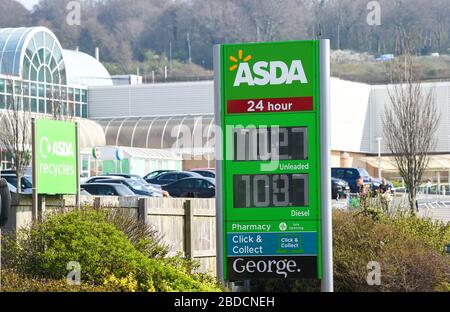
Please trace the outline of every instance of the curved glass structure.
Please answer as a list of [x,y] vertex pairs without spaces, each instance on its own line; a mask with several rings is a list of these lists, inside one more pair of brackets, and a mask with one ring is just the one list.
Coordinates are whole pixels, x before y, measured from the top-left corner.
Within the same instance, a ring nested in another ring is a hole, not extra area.
[[66,66],[61,45],[55,35],[45,27],[34,27],[30,28],[8,28],[0,29],[0,109],[8,109],[15,100],[21,109],[43,114],[60,114],[78,117],[87,117],[88,113],[87,102],[87,91],[86,87],[74,85],[69,86],[66,71]]
[[216,128],[214,124],[214,115],[190,115],[188,116],[165,116],[143,117],[113,118],[95,120],[104,128],[106,139],[106,144],[114,146],[125,146],[141,148],[160,149],[166,149],[171,150],[180,154],[203,155],[214,154],[214,149]]

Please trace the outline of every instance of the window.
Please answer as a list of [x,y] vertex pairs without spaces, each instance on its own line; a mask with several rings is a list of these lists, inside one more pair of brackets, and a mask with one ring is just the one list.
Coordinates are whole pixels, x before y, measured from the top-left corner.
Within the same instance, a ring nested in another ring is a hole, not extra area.
[[209,188],[208,187],[208,183],[206,181],[202,180],[196,180],[196,188],[205,189]]
[[177,180],[177,174],[167,174],[163,175],[157,178],[157,180]]
[[187,181],[183,181],[179,182],[179,187],[186,188],[193,188],[194,186],[194,181],[192,180],[185,180]]
[[357,170],[351,169],[346,169],[345,172],[345,177],[350,178],[355,178],[355,179],[359,178],[359,172]]
[[180,173],[181,174],[177,174],[177,179],[182,179],[190,177],[188,174]]

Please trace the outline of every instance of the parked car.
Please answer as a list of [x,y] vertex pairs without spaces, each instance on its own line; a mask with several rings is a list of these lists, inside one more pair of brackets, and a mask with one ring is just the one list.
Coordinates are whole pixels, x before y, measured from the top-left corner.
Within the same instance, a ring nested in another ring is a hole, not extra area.
[[[23,193],[27,193],[29,189],[31,194],[32,186],[32,180],[31,176],[24,176],[22,177],[21,178],[21,189]],[[14,186],[14,188],[17,188],[17,177],[15,173],[4,174],[2,173],[1,177],[5,179],[8,183]]]
[[92,194],[88,193],[85,189],[80,189],[80,195],[85,196],[89,196]]
[[211,198],[215,197],[215,179],[209,178],[199,177],[201,178],[185,178],[174,182],[167,185],[163,186],[163,189],[169,192],[173,197],[196,198]]
[[192,172],[197,173],[204,177],[216,179],[214,178],[216,177],[215,170],[207,169],[194,169],[189,171]]
[[116,178],[112,179],[106,179],[101,181],[101,183],[117,184],[121,184],[127,186],[134,194],[139,195],[151,197],[162,197],[163,195],[162,190],[157,190],[155,189],[151,190],[145,186],[132,179],[120,178]]
[[[8,188],[11,194],[13,194],[17,193],[17,188],[13,185],[8,182],[7,181],[8,187]],[[22,190],[22,193],[20,194],[31,195],[32,193],[32,189],[30,188],[28,189]]]
[[160,175],[164,173],[171,172],[175,172],[178,170],[156,170],[144,176],[143,179],[147,181],[148,180],[153,179]]
[[[153,179],[148,180],[149,183],[161,185],[166,185],[182,179],[189,178],[203,178],[200,174],[192,172],[168,172],[160,175]],[[172,195],[170,191],[168,192]]]
[[335,178],[331,178],[332,184],[332,199],[346,198],[350,192],[350,188],[348,183],[344,180]]
[[[96,176],[91,178],[84,182],[87,184],[93,183],[104,182],[105,180],[118,179],[126,179],[131,180],[133,184],[137,183],[148,190],[149,191],[153,193],[160,194],[165,197],[169,197],[169,194],[162,190],[160,185],[150,184],[138,176],[130,175],[103,175],[99,176]],[[126,176],[132,176],[135,178],[126,178]]]
[[361,168],[332,168],[332,172],[331,174],[333,178],[337,178],[346,181],[349,185],[351,193],[357,193],[358,191],[357,180],[361,177],[363,180],[365,185],[372,189],[372,178],[365,169]]
[[90,184],[83,184],[82,183],[81,188],[88,192],[90,194],[96,196],[136,196],[136,194],[132,192],[129,188],[124,185],[120,184],[106,183],[92,183]]

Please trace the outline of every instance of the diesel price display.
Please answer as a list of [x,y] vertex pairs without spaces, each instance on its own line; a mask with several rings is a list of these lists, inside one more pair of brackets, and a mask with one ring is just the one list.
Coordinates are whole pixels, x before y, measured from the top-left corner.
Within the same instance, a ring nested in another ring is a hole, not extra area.
[[304,174],[274,174],[270,175],[234,175],[234,208],[258,208],[281,207],[297,207],[308,206],[308,175]]

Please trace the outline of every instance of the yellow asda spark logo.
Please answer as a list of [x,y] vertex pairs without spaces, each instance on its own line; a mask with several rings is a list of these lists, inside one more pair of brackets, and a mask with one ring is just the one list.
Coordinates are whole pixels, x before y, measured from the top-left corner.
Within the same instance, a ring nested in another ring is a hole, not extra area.
[[237,57],[231,55],[229,58],[232,64],[228,69],[232,72],[237,70],[233,86],[238,87],[242,84],[246,84],[249,86],[253,86],[278,85],[285,84],[289,85],[297,81],[304,85],[308,83],[301,60],[293,60],[289,65],[282,61],[259,61],[254,63],[251,68],[248,62],[253,59],[253,55],[248,55],[244,58],[243,50],[238,50],[238,54]]

